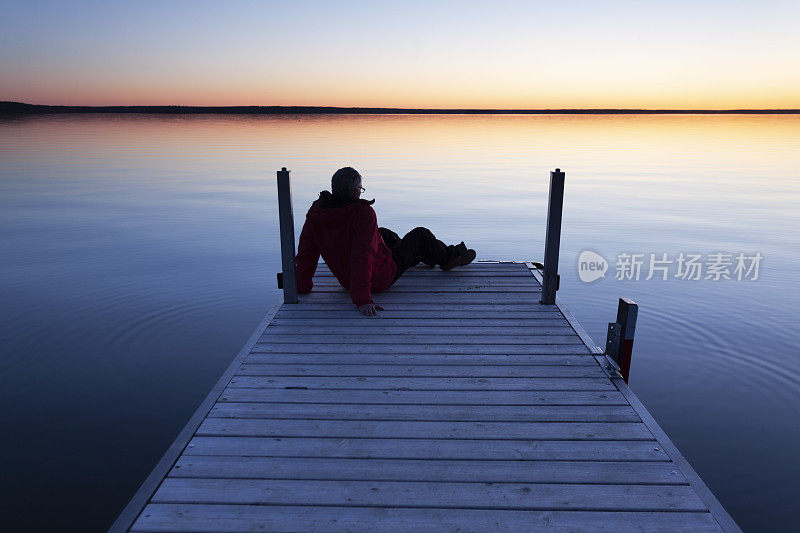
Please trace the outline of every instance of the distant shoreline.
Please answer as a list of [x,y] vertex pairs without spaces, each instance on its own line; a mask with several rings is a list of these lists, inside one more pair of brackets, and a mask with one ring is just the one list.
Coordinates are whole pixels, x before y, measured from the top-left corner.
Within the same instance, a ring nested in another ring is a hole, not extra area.
[[213,114],[246,115],[291,115],[354,114],[409,114],[432,115],[436,114],[465,115],[557,114],[800,114],[800,109],[728,109],[720,110],[698,109],[434,109],[412,108],[335,107],[321,106],[173,106],[169,105],[157,106],[79,106],[41,105],[7,101],[0,103],[0,116],[11,116],[57,114],[99,114],[112,113],[135,114]]

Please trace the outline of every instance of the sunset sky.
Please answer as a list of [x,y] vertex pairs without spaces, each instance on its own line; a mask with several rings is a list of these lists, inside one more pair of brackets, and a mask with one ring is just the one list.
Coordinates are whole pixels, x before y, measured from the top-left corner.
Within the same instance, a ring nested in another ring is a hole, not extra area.
[[800,108],[800,1],[674,1],[420,2],[408,0],[395,2],[107,1],[92,2],[0,1],[0,99],[42,104],[101,105],[279,105],[462,108]]

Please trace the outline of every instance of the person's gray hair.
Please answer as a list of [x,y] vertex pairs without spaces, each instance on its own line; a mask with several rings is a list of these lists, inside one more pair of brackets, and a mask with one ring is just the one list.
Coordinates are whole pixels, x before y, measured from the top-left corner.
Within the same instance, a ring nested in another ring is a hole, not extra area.
[[351,167],[343,167],[336,171],[331,178],[331,191],[334,196],[349,198],[355,197],[354,191],[356,187],[361,181],[361,176],[358,171]]

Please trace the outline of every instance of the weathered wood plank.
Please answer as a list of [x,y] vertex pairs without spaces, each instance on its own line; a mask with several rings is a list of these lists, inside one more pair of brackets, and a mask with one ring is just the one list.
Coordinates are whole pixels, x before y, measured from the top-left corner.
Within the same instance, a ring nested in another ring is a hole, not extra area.
[[487,320],[486,325],[539,325],[535,322],[545,321],[541,324],[547,324],[552,321],[559,321],[558,325],[562,325],[563,315],[549,310],[511,311],[507,309],[495,308],[484,311],[463,311],[452,308],[445,310],[401,310],[386,308],[374,317],[363,317],[355,308],[348,305],[340,309],[316,310],[305,308],[281,312],[276,319],[276,325],[286,325],[295,321],[304,321],[324,323],[334,323],[340,321],[345,324],[384,326],[409,322],[410,325],[425,325],[417,322],[431,321],[433,325],[444,325],[461,323],[465,325],[482,325],[481,321]]
[[[430,276],[426,277],[414,277],[400,278],[383,292],[391,292],[403,288],[415,288],[440,291],[438,288],[467,290],[483,288],[496,288],[500,290],[523,288],[527,290],[540,290],[540,286],[534,282],[533,278],[519,277],[500,278],[487,275],[483,276],[444,278]],[[333,277],[318,277],[313,280],[313,288],[328,287],[339,288],[346,291],[337,279]]]
[[133,531],[182,531],[205,532],[286,531],[288,524],[293,530],[343,532],[363,531],[367,524],[370,531],[430,533],[465,531],[551,531],[555,529],[609,531],[644,530],[658,532],[693,531],[719,531],[718,527],[709,513],[697,512],[539,511],[510,510],[438,509],[362,507],[230,505],[169,504],[150,504],[135,525]]
[[[404,272],[399,279],[424,280],[437,279],[450,280],[462,278],[490,277],[505,278],[515,278],[534,285],[541,285],[529,271],[521,270],[514,270],[491,268],[475,269],[455,269],[448,272],[442,270],[438,268],[432,269],[415,269],[413,268]],[[314,279],[337,279],[329,270],[321,269],[315,272]]]
[[298,480],[405,481],[551,483],[658,485],[687,485],[685,478],[669,462],[638,462],[510,461],[402,460],[378,459],[298,458],[195,456],[185,456],[180,459],[170,473],[170,477],[184,478],[231,479],[289,479]]
[[[484,275],[502,276],[515,275],[523,276],[531,279],[531,283],[537,283],[532,274],[526,269],[498,267],[485,266],[481,268],[460,267],[448,272],[444,271],[439,268],[412,268],[405,271],[402,275],[410,277],[423,276],[428,276],[445,278],[452,278],[461,275],[467,276]],[[315,276],[323,276],[332,275],[329,269],[325,268],[320,268],[315,272]]]
[[326,364],[322,365],[302,364],[267,364],[248,363],[240,365],[236,376],[302,376],[325,377],[442,377],[497,377],[504,378],[529,377],[533,378],[556,377],[578,378],[589,377],[603,378],[604,374],[599,366],[535,365],[522,365],[518,366],[504,365],[491,366],[485,365],[392,365],[370,364],[364,365],[354,364],[344,365]]
[[448,507],[452,508],[580,510],[705,511],[705,507],[689,486],[631,485],[530,484],[518,483],[458,483],[355,481],[269,480],[166,478],[152,499],[154,503],[212,503],[279,505],[316,505],[410,507]]
[[616,390],[608,379],[596,378],[416,378],[400,377],[396,378],[370,377],[276,377],[254,376],[236,376],[230,382],[229,387],[260,388],[276,388],[339,389],[366,389],[389,390],[393,389],[418,390],[502,390],[506,391],[519,390],[546,390],[603,391]]
[[335,344],[331,343],[299,344],[264,343],[258,344],[254,347],[251,353],[256,354],[281,353],[296,353],[375,354],[442,354],[525,355],[548,354],[552,355],[561,354],[589,354],[588,350],[582,342],[567,344],[513,345],[476,344],[470,345],[454,345],[438,344],[434,345],[386,344]]
[[542,423],[538,422],[442,422],[420,421],[365,421],[331,420],[247,419],[206,418],[197,431],[196,436],[289,437],[396,438],[400,435],[410,438],[490,439],[571,440],[650,440],[653,436],[642,423],[615,422],[603,423],[563,422]]
[[[463,286],[443,285],[419,286],[399,283],[380,293],[373,293],[373,299],[396,298],[404,297],[409,300],[414,299],[418,296],[426,298],[429,294],[444,295],[454,295],[463,294],[496,296],[501,295],[508,296],[517,295],[530,300],[529,295],[540,295],[540,289],[533,286],[500,287],[494,286]],[[311,295],[330,295],[338,298],[345,297],[349,299],[349,292],[338,285],[314,285]],[[303,297],[316,297],[307,295]]]
[[369,335],[351,334],[329,335],[319,335],[307,333],[302,335],[282,336],[262,336],[257,345],[270,344],[363,344],[414,344],[431,345],[435,344],[456,345],[478,344],[483,345],[489,344],[494,345],[519,344],[526,345],[542,344],[547,345],[581,343],[576,335],[474,335],[454,335],[401,334]]
[[[481,268],[457,268],[448,272],[443,271],[439,268],[412,268],[405,271],[402,275],[411,278],[427,278],[431,277],[445,279],[451,279],[461,276],[480,276],[484,275],[495,276],[512,276],[516,275],[531,280],[531,283],[538,284],[531,273],[527,269],[523,269],[499,267],[485,267]],[[333,273],[329,269],[321,268],[314,273],[314,277],[325,277],[329,276],[333,277]]]
[[338,326],[339,331],[345,331],[346,327],[355,326],[361,328],[365,331],[369,328],[402,327],[434,327],[441,328],[470,327],[486,328],[493,327],[511,327],[522,328],[550,326],[569,326],[568,322],[562,318],[554,316],[539,316],[532,318],[501,319],[485,318],[389,318],[378,315],[377,320],[363,318],[359,316],[350,316],[342,317],[340,313],[332,313],[326,317],[310,318],[287,317],[274,319],[269,327],[283,326],[324,327]]
[[[505,270],[497,271],[478,271],[474,270],[470,271],[454,270],[446,272],[439,269],[423,270],[412,270],[403,273],[400,279],[439,279],[446,280],[468,278],[473,278],[480,279],[489,277],[496,279],[516,279],[523,280],[527,283],[539,284],[529,272],[521,271],[509,271]],[[317,271],[314,276],[314,280],[319,279],[336,279],[334,275],[329,271]]]
[[[444,284],[460,284],[465,282],[495,282],[506,283],[510,285],[523,285],[540,288],[541,286],[532,276],[521,273],[478,272],[466,273],[446,274],[440,271],[425,273],[421,272],[413,273],[404,273],[395,283],[392,288],[399,285],[414,285],[418,282],[423,285],[438,281]],[[338,278],[328,273],[315,274],[313,281],[315,286],[325,283],[332,284],[340,284]]]
[[[446,273],[471,271],[476,270],[493,270],[530,272],[524,263],[508,261],[498,262],[500,261],[476,261],[467,265],[458,267],[454,270],[447,272],[435,267],[429,267],[420,263],[413,267],[409,268],[408,272],[424,272],[429,271]],[[329,269],[328,265],[323,261],[318,264],[317,271],[320,271]]]
[[592,461],[670,461],[656,440],[507,440],[501,435],[495,440],[410,439],[399,436],[391,439],[360,438],[282,437],[274,438],[219,436],[195,436],[186,449],[183,455],[216,455],[293,457],[350,458],[418,459],[436,460],[441,459],[467,460]]
[[588,354],[584,355],[522,355],[440,354],[335,354],[301,353],[299,354],[251,354],[245,359],[245,363],[276,364],[352,364],[409,365],[514,365],[597,366],[595,359]]
[[247,403],[243,402],[229,403],[217,403],[208,416],[219,418],[305,419],[361,420],[454,421],[521,422],[640,422],[639,418],[629,406],[493,406],[424,404],[408,405],[330,403]]
[[[454,272],[463,272],[480,271],[487,272],[491,271],[504,272],[521,272],[530,274],[530,272],[524,263],[514,262],[482,262],[474,262],[464,266],[458,267],[454,270],[447,272],[437,268],[433,268],[421,265],[409,268],[407,272],[436,272],[445,275]],[[330,271],[327,263],[321,262],[316,269],[317,272]]]
[[523,407],[549,405],[628,405],[623,396],[616,390],[596,391],[448,391],[369,390],[347,389],[324,390],[286,389],[259,389],[228,387],[221,396],[220,402],[271,402],[304,403],[405,404],[467,405],[478,406],[506,405]]
[[[535,305],[539,305],[540,290],[530,292],[512,293],[507,291],[495,292],[427,292],[419,293],[412,293],[386,292],[374,294],[373,300],[381,304],[392,305],[404,303],[418,304],[442,304],[494,305],[507,303]],[[303,305],[327,303],[351,303],[349,293],[344,291],[338,292],[313,292],[299,296],[299,303],[293,305]]]
[[[429,337],[446,336],[459,338],[466,335],[490,336],[492,338],[512,336],[541,336],[550,335],[573,336],[575,331],[568,325],[552,326],[547,325],[525,326],[489,326],[485,327],[477,326],[418,326],[396,325],[386,326],[377,321],[365,320],[360,322],[371,325],[364,327],[358,326],[358,336],[375,335],[387,336],[398,335],[408,336],[412,335]],[[289,336],[326,335],[345,336],[353,331],[344,324],[306,326],[306,325],[271,325],[264,331],[264,336]]]
[[[513,261],[491,261],[479,260],[473,262],[468,265],[458,267],[450,271],[443,271],[437,267],[430,267],[422,263],[420,263],[408,269],[408,272],[440,272],[444,274],[455,272],[461,272],[475,270],[490,269],[494,269],[530,272],[525,262]],[[321,271],[329,268],[325,261],[320,261],[316,270]]]
[[[501,275],[441,276],[415,276],[401,277],[387,290],[392,290],[400,285],[425,287],[450,286],[470,286],[474,284],[480,286],[493,286],[512,287],[525,286],[538,289],[539,285],[532,276],[505,276]],[[320,276],[313,278],[314,286],[323,285],[340,285],[337,278],[330,276]]]
[[[434,310],[430,304],[412,301],[408,302],[393,302],[390,308],[387,308],[378,315],[391,319],[393,312],[399,316],[404,316],[418,318],[432,317],[437,318],[455,318],[460,317],[473,318],[487,316],[498,318],[517,316],[525,317],[547,312],[555,316],[562,316],[555,305],[542,305],[533,302],[521,303],[517,300],[504,303],[482,304],[473,304],[461,302],[439,302]],[[287,316],[283,313],[311,312],[316,313],[328,311],[355,311],[354,304],[342,296],[340,300],[332,302],[310,302],[301,300],[280,312],[280,316]],[[413,313],[397,314],[404,311],[410,311]]]
[[[394,284],[385,290],[390,291],[401,286],[414,286],[425,287],[438,286],[451,287],[477,285],[501,287],[517,287],[522,286],[537,289],[541,289],[540,285],[530,276],[511,274],[484,273],[476,274],[451,276],[441,275],[410,275],[404,274]],[[328,286],[342,286],[339,280],[331,275],[318,275],[313,278],[313,287]]]

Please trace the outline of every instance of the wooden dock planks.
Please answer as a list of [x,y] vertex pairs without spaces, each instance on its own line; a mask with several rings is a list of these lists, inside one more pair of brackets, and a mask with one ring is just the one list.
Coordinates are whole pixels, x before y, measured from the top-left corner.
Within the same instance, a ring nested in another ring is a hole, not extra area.
[[388,291],[373,298],[387,309],[374,318],[361,317],[324,264],[316,271],[314,291],[295,305],[284,304],[271,313],[111,530],[152,531],[385,530],[400,531],[587,529],[736,530],[736,526],[626,386],[608,377],[595,360],[596,348],[562,305],[539,305],[540,284],[524,263],[475,263],[448,273],[419,267],[408,272]]

